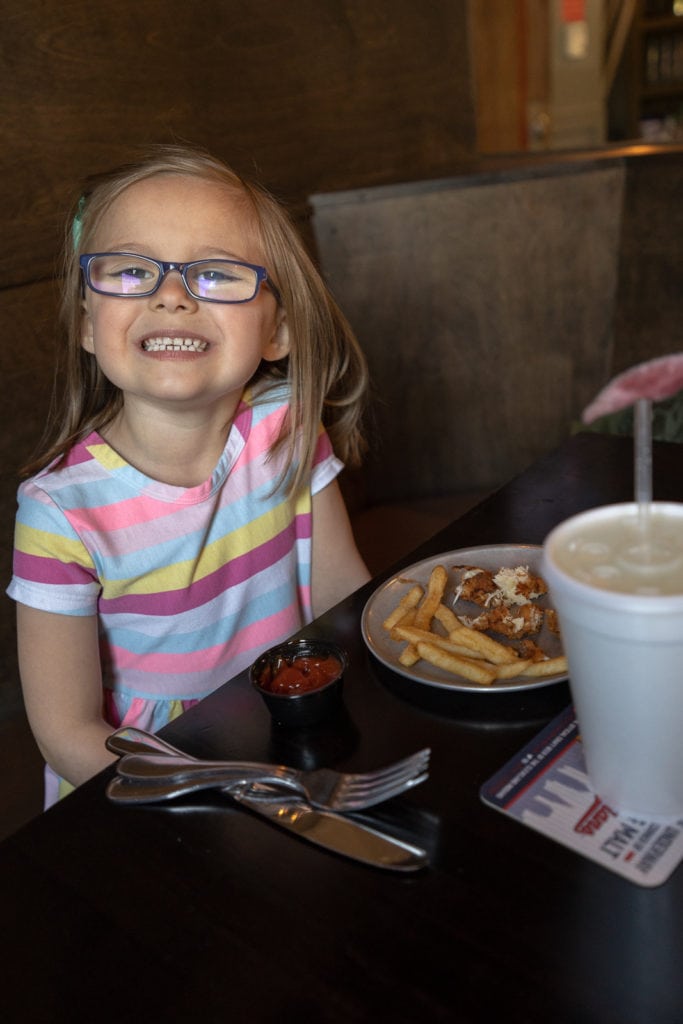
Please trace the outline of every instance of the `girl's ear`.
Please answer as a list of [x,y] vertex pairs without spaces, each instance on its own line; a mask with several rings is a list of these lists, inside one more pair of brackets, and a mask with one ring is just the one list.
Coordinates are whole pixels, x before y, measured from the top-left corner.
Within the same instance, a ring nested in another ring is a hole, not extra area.
[[94,354],[94,332],[92,319],[86,310],[84,305],[81,320],[81,335],[80,339],[81,345],[85,351]]
[[290,343],[289,330],[286,313],[284,309],[280,308],[278,310],[276,324],[273,332],[266,344],[263,351],[262,356],[266,361],[276,361],[283,358],[289,354],[290,348]]

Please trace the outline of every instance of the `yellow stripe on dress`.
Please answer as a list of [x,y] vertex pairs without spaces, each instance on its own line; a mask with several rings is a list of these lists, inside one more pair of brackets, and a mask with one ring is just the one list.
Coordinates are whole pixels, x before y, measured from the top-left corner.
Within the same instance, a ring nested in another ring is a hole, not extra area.
[[38,529],[22,522],[17,521],[15,531],[15,548],[23,554],[47,557],[66,563],[74,562],[92,568],[94,564],[87,549],[79,538],[66,537],[61,534]]
[[107,443],[101,444],[91,444],[86,446],[87,450],[93,457],[96,461],[106,468],[111,470],[126,469],[130,468],[130,464],[124,459],[113,449]]

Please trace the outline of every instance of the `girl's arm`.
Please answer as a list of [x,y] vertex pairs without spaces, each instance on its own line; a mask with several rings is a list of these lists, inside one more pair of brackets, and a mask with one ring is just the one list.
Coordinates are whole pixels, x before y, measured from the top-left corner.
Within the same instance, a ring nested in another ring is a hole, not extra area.
[[19,666],[25,705],[31,729],[43,756],[56,773],[74,785],[80,785],[116,758],[106,749],[104,740],[113,730],[102,718],[103,694],[96,616],[69,616],[37,610],[17,603],[17,619]]
[[317,617],[370,579],[370,575],[356,547],[348,515],[338,484],[336,479],[312,497],[312,597],[313,615]]

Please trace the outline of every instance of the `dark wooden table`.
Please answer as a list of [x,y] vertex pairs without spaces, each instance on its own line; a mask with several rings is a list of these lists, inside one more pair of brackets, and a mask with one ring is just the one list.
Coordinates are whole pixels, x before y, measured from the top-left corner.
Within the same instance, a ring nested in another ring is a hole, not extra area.
[[[566,684],[501,698],[416,692],[369,656],[359,632],[360,613],[382,576],[309,627],[307,634],[336,637],[350,652],[342,720],[310,735],[280,735],[242,674],[166,729],[166,737],[196,755],[231,756],[366,769],[428,744],[433,750],[429,782],[372,814],[388,828],[429,848],[432,867],[407,877],[366,867],[321,851],[212,795],[169,808],[119,808],[108,803],[103,792],[110,770],[0,844],[0,912],[2,916],[2,1020],[10,1022],[288,1022],[505,1022],[509,1024],[675,1024],[683,1020],[683,870],[658,889],[642,889],[481,804],[478,788],[570,700]],[[593,504],[630,499],[633,490],[630,441],[582,433],[405,558],[404,563],[473,544],[541,542],[550,528],[568,515]],[[656,497],[682,501],[683,448],[658,444],[655,457]]]

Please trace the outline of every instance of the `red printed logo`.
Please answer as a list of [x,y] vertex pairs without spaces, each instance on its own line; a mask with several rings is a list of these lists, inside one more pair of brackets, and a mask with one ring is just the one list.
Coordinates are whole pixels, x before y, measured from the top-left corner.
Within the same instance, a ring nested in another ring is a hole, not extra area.
[[583,834],[591,836],[597,833],[607,820],[612,816],[616,816],[614,811],[597,796],[593,803],[590,807],[574,827],[574,831]]

